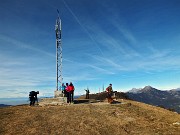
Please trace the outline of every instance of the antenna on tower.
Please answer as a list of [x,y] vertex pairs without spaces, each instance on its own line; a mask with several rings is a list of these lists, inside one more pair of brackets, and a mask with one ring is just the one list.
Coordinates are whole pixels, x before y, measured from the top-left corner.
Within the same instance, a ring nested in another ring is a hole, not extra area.
[[61,33],[61,20],[59,15],[59,11],[57,8],[58,18],[57,17],[55,27],[56,39],[56,88],[57,92],[59,90],[61,90],[62,82],[63,78],[62,77],[62,48]]

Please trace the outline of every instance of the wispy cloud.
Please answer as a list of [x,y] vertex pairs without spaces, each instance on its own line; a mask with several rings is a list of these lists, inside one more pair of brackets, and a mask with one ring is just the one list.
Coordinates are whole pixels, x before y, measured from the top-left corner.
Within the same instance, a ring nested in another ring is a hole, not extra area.
[[[173,51],[171,49],[167,50],[162,50],[161,48],[161,51],[151,46],[149,50],[146,51],[149,53],[145,54],[142,54],[142,55],[141,59],[136,60],[135,58],[134,61],[131,62],[131,66],[135,64],[134,69],[140,69],[152,71],[156,71],[160,70],[160,71],[172,69],[171,70],[177,69],[180,65],[178,61],[178,60],[180,57],[180,56],[174,55],[173,56]],[[147,49],[149,48],[148,46]]]
[[75,83],[79,81],[92,81],[100,79],[101,78],[99,78],[92,74],[88,73],[82,73],[79,75],[66,76],[64,79],[65,82],[75,82]]
[[149,54],[141,54],[141,57],[132,58],[130,59],[124,60],[121,62],[118,61],[112,57],[113,58],[107,58],[93,55],[89,55],[89,56],[98,61],[95,63],[97,63],[102,67],[106,67],[106,71],[109,67],[109,69],[114,70],[114,68],[117,72],[115,73],[118,73],[118,71],[133,71],[140,70],[148,72],[146,71],[155,71],[155,72],[159,70],[169,70],[169,69],[173,70],[173,69],[175,70],[180,67],[180,65],[178,61],[180,57],[180,56],[175,56],[173,55],[173,51],[169,50],[164,50],[158,51],[158,50],[154,48],[152,53],[149,52],[151,50],[148,50],[148,53]]
[[112,19],[111,23],[112,21],[113,26],[117,28],[118,31],[119,29],[119,31],[123,36],[125,39],[128,39],[126,40],[130,42],[128,43],[132,45],[133,43],[133,45],[138,43],[137,42],[137,41],[135,37],[130,30],[126,28],[123,26],[121,25],[123,24],[118,23],[121,21],[118,22],[117,20],[113,21]]
[[55,57],[55,55],[46,51],[45,51],[42,49],[40,49],[36,48],[29,44],[25,43],[21,41],[19,41],[17,40],[4,35],[0,34],[0,40],[3,40],[14,45],[17,45],[15,46],[23,49],[28,49],[32,51],[46,55],[51,57]]
[[99,66],[106,68],[106,70],[109,69],[111,71],[115,69],[116,70],[120,71],[124,70],[124,71],[128,69],[124,67],[118,63],[114,62],[116,61],[109,58],[102,57],[93,55],[89,55],[89,56],[97,61],[96,64],[97,62]]
[[[53,72],[52,68],[53,70],[52,63],[47,63],[51,65],[49,66],[48,67],[46,61],[48,62],[51,60],[49,60],[43,61],[41,57],[28,57],[28,55],[24,55],[24,57],[18,57],[18,53],[17,55],[15,52],[16,56],[12,55],[6,54],[6,52],[1,52],[0,57],[0,63],[1,61],[0,68],[0,91],[6,91],[0,97],[0,98],[4,97],[4,95],[8,96],[9,95],[12,97],[19,97],[28,96],[24,93],[21,92],[24,91],[27,93],[32,90],[36,90],[41,89],[43,92],[43,89],[49,88],[50,91],[53,87],[53,84],[55,87],[55,69]],[[45,52],[41,52],[37,49],[25,46],[31,51],[32,51],[32,55],[34,52],[43,53],[45,57],[46,56],[51,56]],[[5,47],[9,48],[8,46]],[[17,46],[20,47],[22,46]]]
[[64,4],[68,10],[70,12],[77,22],[82,28],[89,37],[94,43],[102,55],[103,55],[102,49],[100,47],[96,42],[96,41],[93,37],[88,30],[88,28],[87,30],[84,26],[75,14],[68,5],[65,1],[66,0],[63,0]]
[[105,68],[96,67],[98,66],[88,64],[87,66],[91,67],[92,68],[97,72],[100,72],[104,74],[115,74],[115,73],[108,70],[103,69]]
[[[130,44],[135,44],[135,42],[137,43],[136,39],[132,36],[128,30],[123,29],[123,30],[117,32],[116,36],[111,34],[107,30],[102,28],[97,24],[92,22],[94,24],[92,25],[87,26],[89,30],[92,34],[96,41],[103,49],[104,56],[111,55],[111,57],[116,57],[122,58],[126,57],[128,58],[133,57],[137,57],[141,55],[131,46],[135,46],[137,45],[132,45]],[[123,35],[127,35],[128,32],[130,38],[130,34],[132,38],[128,40],[133,40],[128,42],[123,41],[123,37],[120,36],[122,33],[122,31],[124,32]],[[118,30],[120,28],[117,28],[112,22],[108,22],[116,29],[114,30]],[[119,34],[119,38],[118,37]],[[113,56],[112,55],[113,53]]]

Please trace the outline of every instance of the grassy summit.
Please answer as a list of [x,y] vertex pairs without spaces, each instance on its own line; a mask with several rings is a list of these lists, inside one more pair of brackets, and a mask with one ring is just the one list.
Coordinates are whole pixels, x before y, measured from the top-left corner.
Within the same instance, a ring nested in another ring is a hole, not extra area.
[[39,134],[56,135],[119,135],[153,135],[157,134],[174,135],[178,135],[180,132],[180,115],[176,113],[157,107],[133,101],[127,100],[123,100],[122,104],[107,104],[107,102],[94,103],[86,104],[77,104],[58,106],[46,106],[42,107],[38,106],[30,107],[28,105],[16,106],[0,108],[0,134],[5,135],[16,134],[20,135],[31,134],[41,135]]

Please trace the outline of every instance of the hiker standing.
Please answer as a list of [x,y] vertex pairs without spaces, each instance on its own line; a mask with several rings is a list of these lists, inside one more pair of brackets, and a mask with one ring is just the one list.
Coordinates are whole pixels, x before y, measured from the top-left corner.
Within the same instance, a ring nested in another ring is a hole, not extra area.
[[112,96],[113,89],[112,88],[112,84],[109,84],[109,85],[106,89],[108,101],[108,103],[111,103],[113,101]]
[[64,83],[62,83],[62,90],[64,94],[64,97],[67,97],[66,85],[65,87]]
[[68,88],[69,90],[69,95],[70,93],[69,97],[70,96],[69,100],[70,98],[70,103],[73,102],[74,102],[74,91],[75,89],[73,84],[72,83],[71,81],[70,84]]
[[37,94],[39,94],[39,91],[35,92],[36,91],[31,91],[29,94],[30,106],[33,105],[34,106],[35,105],[35,101],[37,101],[38,104],[38,102]]
[[67,99],[67,103],[71,102],[70,101],[70,94],[69,87],[68,83],[66,83],[66,88],[65,89],[66,93],[65,91]]
[[86,99],[89,99],[89,94],[90,92],[88,88],[86,91],[85,89],[86,93]]

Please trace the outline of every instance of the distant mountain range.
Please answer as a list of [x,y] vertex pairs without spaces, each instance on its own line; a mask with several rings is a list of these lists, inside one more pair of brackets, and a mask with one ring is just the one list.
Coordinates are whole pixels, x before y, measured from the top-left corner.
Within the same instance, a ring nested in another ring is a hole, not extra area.
[[140,88],[138,89],[134,88],[126,93],[127,95],[130,99],[149,104],[166,108],[166,109],[170,109],[175,111],[179,113],[180,113],[180,88],[176,89],[169,90],[165,91],[159,90],[150,86],[145,86],[144,88]]
[[0,104],[0,108],[3,107],[7,107],[12,105]]

